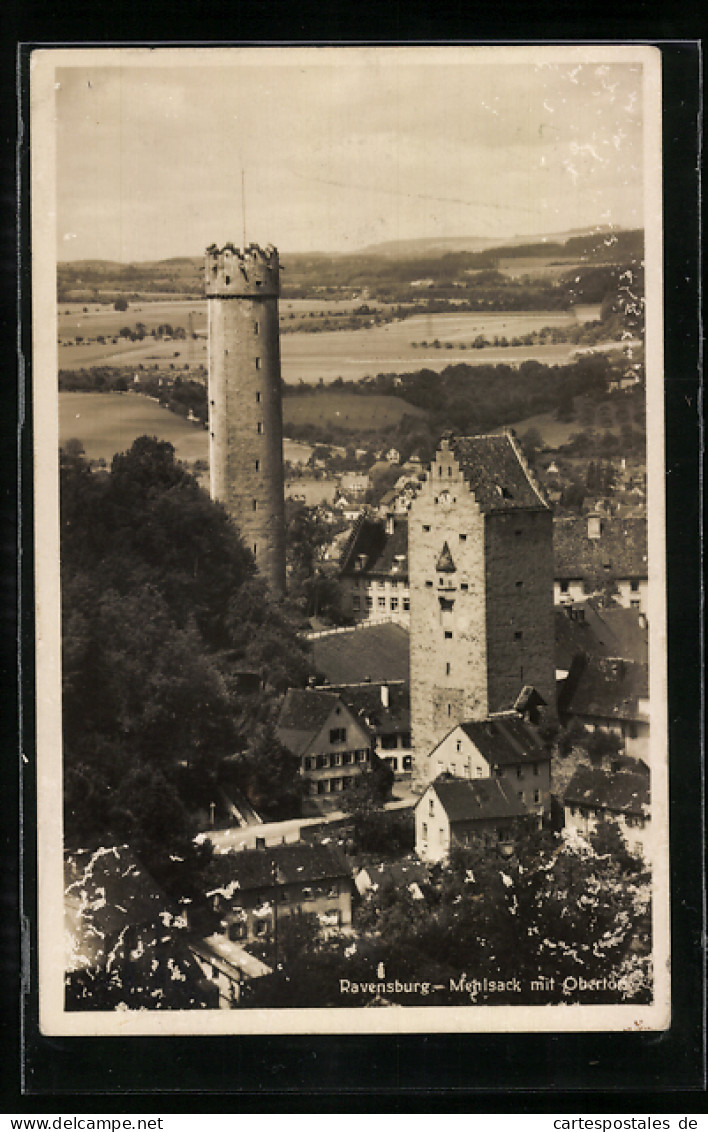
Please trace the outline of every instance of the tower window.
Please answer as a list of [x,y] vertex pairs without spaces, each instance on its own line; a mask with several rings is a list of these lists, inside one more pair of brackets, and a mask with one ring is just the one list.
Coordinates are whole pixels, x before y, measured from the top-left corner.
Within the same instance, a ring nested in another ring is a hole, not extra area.
[[467,539],[467,534],[465,533],[460,533],[459,536],[459,541],[464,543]]
[[261,402],[261,392],[257,390],[256,395],[256,402],[259,403]]
[[257,422],[257,432],[259,435],[263,433],[263,425],[261,421]]
[[258,371],[261,367],[261,358],[256,356],[255,361],[255,367]]
[[257,552],[257,544],[254,543],[253,546],[253,555],[256,556]]
[[257,458],[255,461],[255,470],[258,471],[260,470],[260,462]]
[[452,631],[448,630],[447,629],[444,633],[445,640],[446,639],[452,639],[453,635]]
[[425,525],[424,523],[423,527],[423,531],[425,532],[429,532],[431,528],[430,529],[430,525]]
[[514,632],[514,639],[518,641],[522,639],[523,637],[523,632],[519,630],[518,630]]
[[259,325],[258,321],[254,321],[253,328],[256,335],[259,333]]
[[523,587],[523,580],[518,580],[515,584],[517,589]]
[[[450,662],[446,662],[446,674],[448,677],[451,673],[451,666]],[[459,745],[458,748],[459,750]]]
[[447,473],[448,473],[448,477],[451,477],[452,475],[452,466],[448,466]]
[[226,275],[225,278],[225,284],[228,286],[230,284],[231,280],[229,275]]
[[460,587],[462,591],[467,591],[468,589],[468,583],[466,582],[462,582]]
[[254,499],[252,502],[252,508],[254,512],[257,511],[258,506],[257,502],[258,501]]

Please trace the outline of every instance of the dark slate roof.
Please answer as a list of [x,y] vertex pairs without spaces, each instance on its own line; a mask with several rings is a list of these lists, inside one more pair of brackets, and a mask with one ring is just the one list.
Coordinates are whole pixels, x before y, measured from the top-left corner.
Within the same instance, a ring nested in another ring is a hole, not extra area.
[[435,780],[432,785],[451,823],[481,820],[516,818],[528,815],[528,809],[512,790],[508,789],[496,778],[468,780],[457,778],[441,778]]
[[637,815],[646,815],[650,801],[649,778],[645,775],[621,771],[613,774],[591,767],[583,766],[578,768],[565,791],[564,800],[566,804],[579,804],[608,810],[613,812]]
[[565,702],[564,709],[572,715],[591,718],[635,720],[641,717],[638,703],[639,699],[647,699],[649,694],[648,677],[648,665],[621,660],[598,658],[591,658],[586,662]]
[[644,663],[648,662],[648,631],[646,619],[638,610],[617,607],[600,608],[590,599],[583,603],[555,610],[555,654],[557,667],[569,669],[573,658],[581,654],[590,657],[615,657]]
[[449,439],[449,446],[455,456],[463,474],[483,512],[523,510],[548,510],[549,506],[540,488],[533,479],[513,438],[506,433],[499,435],[485,435],[466,437],[453,437]]
[[263,849],[246,850],[216,855],[211,864],[211,879],[207,897],[219,893],[238,902],[238,893],[273,887],[275,876],[279,884],[309,883],[333,878],[350,877],[350,871],[347,861],[337,846],[305,842],[297,842]]
[[[400,577],[407,577],[408,569],[408,519],[404,517],[394,519],[394,529],[392,534],[386,534],[386,520],[382,518],[373,518],[364,514],[355,524],[351,536],[343,552],[341,563],[341,573],[348,576],[359,573]],[[360,557],[365,558],[361,569],[357,564]]]
[[311,640],[313,664],[316,671],[323,674],[332,685],[359,683],[369,679],[373,682],[409,680],[409,633],[404,627],[393,623],[371,624],[364,623],[346,632],[337,632]]
[[601,535],[597,538],[588,538],[588,518],[555,518],[553,528],[554,576],[558,579],[575,579],[600,576],[611,580],[623,578],[644,578],[648,576],[647,527],[646,518],[612,518],[603,516],[601,520]]
[[428,878],[428,868],[422,861],[401,860],[399,861],[385,861],[374,864],[363,865],[361,870],[366,872],[371,882],[378,885],[390,881],[397,887],[406,887],[412,884],[419,884],[425,882]]
[[381,698],[382,683],[364,683],[352,686],[343,686],[337,690],[343,702],[347,704],[364,723],[374,730],[376,734],[410,733],[410,696],[408,683],[388,684],[389,706],[384,708]]
[[302,754],[320,731],[333,711],[342,702],[335,693],[309,689],[289,689],[282,704],[277,723],[276,730],[281,742],[296,754]]
[[537,762],[551,757],[541,744],[533,728],[522,720],[516,713],[505,713],[480,721],[467,721],[460,724],[461,728],[491,766],[512,765]]

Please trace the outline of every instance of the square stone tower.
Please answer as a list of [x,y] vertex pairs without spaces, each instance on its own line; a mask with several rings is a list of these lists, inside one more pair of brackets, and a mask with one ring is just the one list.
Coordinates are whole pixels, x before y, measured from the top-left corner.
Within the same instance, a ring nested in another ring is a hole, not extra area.
[[213,245],[206,252],[205,269],[208,316],[209,364],[210,495],[223,503],[255,558],[257,566],[276,596],[285,592],[285,540],[282,435],[282,401],[278,314],[279,263],[277,250],[270,246],[264,250],[253,244],[242,252],[229,243],[222,250]]
[[412,743],[419,757],[427,754],[456,724],[512,708],[524,686],[532,685],[555,713],[555,691],[553,601],[552,513],[511,433],[460,438],[445,436],[409,513],[410,647]]

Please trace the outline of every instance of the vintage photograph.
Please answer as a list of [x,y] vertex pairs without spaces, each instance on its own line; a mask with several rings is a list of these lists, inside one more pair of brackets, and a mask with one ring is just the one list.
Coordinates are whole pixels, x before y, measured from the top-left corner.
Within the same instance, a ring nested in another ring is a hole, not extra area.
[[32,263],[37,595],[40,1018],[43,1034],[85,1035],[665,1029],[670,1023],[662,317],[660,56],[649,47],[337,47],[36,49],[31,58]]

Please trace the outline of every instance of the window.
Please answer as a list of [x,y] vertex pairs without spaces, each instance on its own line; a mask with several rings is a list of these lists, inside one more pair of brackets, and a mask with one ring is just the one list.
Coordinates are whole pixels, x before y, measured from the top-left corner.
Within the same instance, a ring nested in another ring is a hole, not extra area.
[[257,390],[256,395],[256,402],[259,403],[261,402],[261,392]]
[[257,458],[255,461],[255,470],[258,471],[259,471],[260,467],[260,462]]
[[405,771],[410,771],[412,768],[412,756],[408,755],[403,756],[402,763],[402,769]]
[[521,779],[523,776],[523,767],[519,766],[517,766],[516,770],[516,774],[517,778]]
[[254,557],[257,555],[257,544],[255,543],[254,542],[252,550]]
[[360,599],[359,595],[354,595],[352,599],[352,605],[353,611],[357,612],[360,611]]
[[366,749],[362,749],[357,751],[357,761],[361,763],[368,761],[368,753]]
[[540,772],[540,768],[538,763],[534,763],[533,766],[533,775],[535,776],[539,776]]
[[422,823],[422,838],[424,841],[427,840],[428,832],[427,823]]
[[259,918],[254,921],[254,930],[256,935],[261,937],[269,933],[270,921],[264,918]]
[[329,781],[325,779],[317,781],[317,788],[318,796],[329,792]]
[[541,802],[541,793],[539,789],[535,789],[533,793],[533,801],[537,804]]
[[334,753],[330,756],[330,765],[334,767],[342,766],[342,754],[338,752]]
[[329,740],[330,744],[345,743],[346,741],[346,728],[332,728],[329,732]]
[[377,602],[378,608],[382,609],[386,609],[386,596],[378,596]]
[[638,599],[630,599],[630,607],[634,609],[639,609],[640,607],[640,600]]
[[518,641],[522,639],[523,637],[523,632],[519,630],[518,630],[514,632],[514,639]]
[[430,532],[430,525],[424,524],[423,527],[423,531],[427,533],[428,532]]
[[390,607],[391,611],[397,611],[399,603],[397,597],[391,597],[390,602]]
[[479,764],[476,767],[476,777],[482,777],[482,768]]
[[434,815],[434,799],[430,797],[429,802],[429,815],[432,816]]
[[524,532],[520,529],[516,529],[515,532],[515,536],[521,536],[523,533]]
[[337,791],[341,792],[342,788],[342,778],[336,778],[332,780],[332,787],[333,791],[337,792]]
[[433,582],[431,580],[427,580],[425,583],[426,587],[430,588],[433,586]]
[[405,611],[409,611],[410,609],[410,598],[408,597],[404,597],[403,600],[403,610]]
[[366,596],[366,605],[367,609],[371,609],[373,606],[373,599],[372,595],[368,594]]
[[[446,662],[446,674],[448,677],[451,673],[451,666],[450,662]],[[460,746],[459,741],[457,745],[457,750],[460,750]]]
[[257,434],[261,435],[263,432],[263,425],[261,421],[257,422]]
[[343,765],[350,765],[354,760],[354,756],[353,752],[346,751],[343,755]]
[[467,539],[467,534],[465,533],[460,533],[459,536],[459,540],[461,543],[466,541]]
[[321,769],[325,768],[328,764],[328,756],[324,754],[318,754],[316,757],[316,765],[317,769]]
[[385,750],[391,750],[397,748],[397,737],[395,733],[393,734],[383,734],[381,737],[381,747]]
[[560,590],[562,594],[567,594],[569,590],[569,585],[568,581],[561,581],[560,586]]
[[496,768],[495,766],[495,774],[497,778],[501,778],[504,777],[504,768],[502,767],[497,766]]
[[460,587],[462,591],[467,591],[469,587],[467,582],[462,582]]
[[451,705],[449,702],[447,705],[447,712],[449,718],[451,715]]
[[452,631],[448,630],[445,630],[444,634],[444,638],[447,639],[452,639],[453,635]]
[[256,356],[255,361],[255,367],[257,370],[261,369],[261,358]]
[[379,579],[376,584],[378,588],[385,588],[385,581]]
[[235,922],[230,922],[228,929],[228,938],[232,941],[237,941],[244,938],[247,934],[245,921],[237,921]]
[[252,502],[252,509],[254,512],[257,511],[258,506],[257,502],[258,501],[254,499]]
[[254,321],[253,325],[254,333],[256,336],[259,332],[259,325],[258,321]]
[[522,588],[524,584],[522,580],[517,580],[515,584],[516,588]]
[[307,770],[315,770],[317,763],[315,756],[307,756],[305,760],[305,766]]

